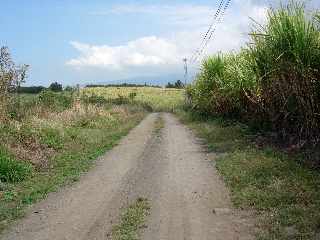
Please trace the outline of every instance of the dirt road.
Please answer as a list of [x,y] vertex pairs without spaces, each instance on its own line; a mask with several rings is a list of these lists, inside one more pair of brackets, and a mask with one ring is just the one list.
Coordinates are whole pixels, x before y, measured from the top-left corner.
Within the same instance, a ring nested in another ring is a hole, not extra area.
[[[35,205],[26,216],[5,233],[1,239],[10,240],[101,240],[110,239],[110,228],[118,221],[121,210],[137,198],[142,197],[149,199],[152,213],[148,216],[147,227],[141,231],[141,239],[146,240],[214,240],[253,239],[251,233],[253,226],[250,220],[241,213],[232,210],[228,192],[212,163],[212,156],[207,154],[190,131],[169,114],[151,114],[112,150],[99,159],[96,166],[76,184],[49,195],[47,199]],[[155,120],[160,117],[164,120],[164,126],[160,131],[154,132]]]

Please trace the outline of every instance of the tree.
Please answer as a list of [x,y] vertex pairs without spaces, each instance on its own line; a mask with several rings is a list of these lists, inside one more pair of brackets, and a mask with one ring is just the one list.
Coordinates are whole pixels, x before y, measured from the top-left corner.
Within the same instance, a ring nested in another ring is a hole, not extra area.
[[64,90],[70,92],[75,91],[75,88],[71,86],[66,86]]
[[15,94],[18,90],[22,83],[24,83],[27,76],[28,65],[23,65],[17,66],[13,61],[10,53],[8,47],[1,47],[0,50],[0,120],[6,119],[8,115],[8,110],[13,103],[17,100],[19,106],[19,98]]
[[49,86],[49,90],[56,92],[61,92],[63,89],[62,84],[57,83],[59,82],[55,82],[53,83]]
[[184,85],[181,80],[178,80],[173,84],[169,82],[168,83],[166,86],[166,88],[178,88],[179,89],[184,88]]
[[165,87],[168,88],[174,88],[174,85],[169,82],[168,83]]
[[36,94],[37,94],[44,90],[46,88],[42,86],[30,86],[28,87],[19,87],[17,90],[18,93]]
[[174,85],[176,89],[177,88],[179,89],[184,88],[184,85],[181,80],[177,80]]

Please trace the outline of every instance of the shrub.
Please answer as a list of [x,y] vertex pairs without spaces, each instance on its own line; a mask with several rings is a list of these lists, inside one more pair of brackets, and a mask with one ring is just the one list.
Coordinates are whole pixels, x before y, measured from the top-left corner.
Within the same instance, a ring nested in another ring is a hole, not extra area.
[[134,100],[137,95],[137,92],[130,92],[129,94],[129,98],[132,102]]
[[45,90],[45,87],[41,86],[37,86],[23,87],[20,86],[18,89],[18,93],[34,94],[38,94],[42,91]]
[[176,82],[172,84],[173,83],[169,82],[168,83],[165,87],[168,88],[174,88],[181,89],[185,87],[181,80],[177,80]]
[[11,156],[1,147],[0,148],[0,181],[5,182],[18,182],[23,180],[32,173],[32,166],[29,164],[25,162],[21,162],[16,160]]
[[67,86],[63,89],[65,90],[63,91],[72,92],[76,91],[76,88],[71,86]]
[[59,82],[55,82],[53,83],[49,86],[49,90],[50,90],[54,92],[61,92],[63,89],[62,84],[57,83]]
[[0,50],[0,120],[6,120],[8,116],[8,108],[10,107],[12,99],[14,99],[14,93],[20,85],[25,79],[28,66],[27,65],[17,66],[15,64],[12,60],[8,47],[2,47]]
[[38,103],[52,110],[61,111],[67,109],[71,107],[73,102],[73,98],[71,94],[65,93],[56,93],[52,91],[48,90],[45,90],[41,92],[38,97]]

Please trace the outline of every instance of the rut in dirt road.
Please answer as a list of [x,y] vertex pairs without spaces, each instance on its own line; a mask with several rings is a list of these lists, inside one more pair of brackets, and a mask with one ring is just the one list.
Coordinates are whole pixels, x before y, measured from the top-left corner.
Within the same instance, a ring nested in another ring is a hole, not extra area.
[[[212,159],[197,142],[197,140],[189,130],[181,124],[170,114],[151,114],[113,149],[98,160],[97,165],[76,184],[49,195],[47,199],[32,207],[26,217],[13,226],[1,239],[8,240],[102,240],[111,239],[111,228],[118,221],[121,210],[140,197],[150,199],[151,211],[145,228],[140,233],[142,240],[213,240],[254,239],[252,234],[253,224],[249,217],[232,210],[228,192],[212,164]],[[158,131],[154,132],[155,122],[160,117],[164,120],[163,128]]]

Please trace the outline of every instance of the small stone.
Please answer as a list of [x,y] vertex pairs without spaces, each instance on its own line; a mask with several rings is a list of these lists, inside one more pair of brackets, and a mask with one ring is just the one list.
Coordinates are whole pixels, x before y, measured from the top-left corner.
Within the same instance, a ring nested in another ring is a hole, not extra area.
[[216,208],[212,211],[214,211],[214,214],[221,215],[226,215],[231,213],[231,209],[227,208]]
[[141,229],[147,229],[149,227],[145,224],[139,227]]

